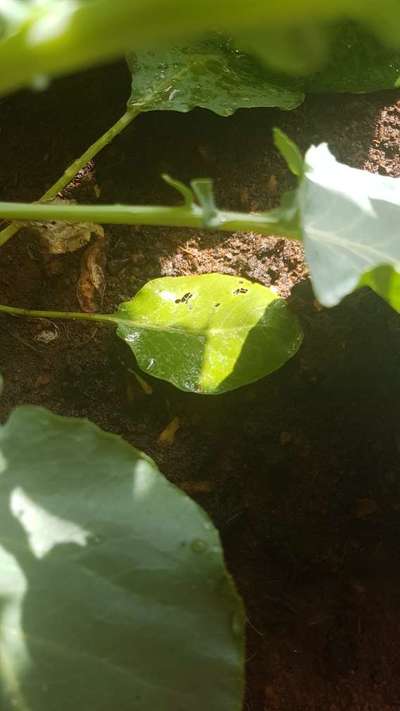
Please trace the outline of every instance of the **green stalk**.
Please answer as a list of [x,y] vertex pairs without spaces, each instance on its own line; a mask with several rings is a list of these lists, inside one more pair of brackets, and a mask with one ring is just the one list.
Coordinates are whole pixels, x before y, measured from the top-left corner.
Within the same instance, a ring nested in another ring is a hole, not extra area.
[[[128,109],[118,120],[77,159],[67,168],[63,174],[41,197],[39,201],[46,201],[54,199],[73,179],[81,169],[85,167],[93,158],[119,134],[142,112],[142,108],[137,108],[133,107]],[[0,232],[0,247],[3,245],[21,229],[22,225],[15,222],[13,222]]]
[[210,229],[229,232],[238,231],[254,231],[266,235],[281,235],[291,239],[301,239],[299,227],[295,222],[289,222],[285,220],[283,211],[278,209],[263,213],[255,213],[251,214],[227,211],[216,211],[210,223],[205,220],[203,209],[197,205],[178,207],[153,206],[95,205],[72,205],[37,203],[16,203],[0,202],[0,218],[25,221],[50,221],[87,222],[105,224],[122,224],[176,227],[199,229]]
[[66,312],[50,310],[35,310],[11,306],[0,304],[0,312],[8,315],[51,320],[75,320],[95,322],[110,325],[128,325],[132,328],[137,328],[143,331],[164,333],[167,331],[172,333],[179,332],[179,327],[175,326],[166,327],[162,325],[143,323],[143,321],[139,321],[122,317],[118,313],[112,314],[91,313],[83,312]]
[[16,316],[21,316],[35,318],[41,318],[51,320],[57,319],[76,320],[81,320],[115,324],[119,319],[113,315],[81,312],[65,312],[41,310],[34,310],[11,306],[1,305],[0,303],[0,312]]

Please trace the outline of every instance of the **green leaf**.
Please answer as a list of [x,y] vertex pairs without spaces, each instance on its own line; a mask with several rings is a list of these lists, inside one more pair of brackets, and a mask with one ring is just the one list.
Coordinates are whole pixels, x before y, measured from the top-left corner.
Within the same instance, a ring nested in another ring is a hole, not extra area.
[[[382,265],[390,266],[396,271],[400,271],[400,179],[374,174],[338,163],[325,144],[308,149],[305,161],[305,174],[298,194],[306,259],[310,268],[314,289],[319,301],[326,306],[333,306],[357,287],[365,274]],[[396,307],[396,301],[390,288],[387,292],[381,285],[379,293]]]
[[327,63],[320,67],[319,71],[306,78],[304,88],[306,92],[352,92],[359,93],[394,88],[400,75],[400,53],[386,48],[371,34],[354,23],[341,23],[334,31],[332,44],[329,51]]
[[[220,35],[213,35],[201,41],[183,46],[164,47],[156,51],[144,50],[128,56],[128,63],[132,73],[132,90],[128,106],[142,111],[159,110],[189,111],[196,107],[203,107],[223,116],[230,115],[240,108],[259,107],[278,107],[284,109],[293,109],[303,102],[304,92],[327,91],[370,91],[395,86],[400,71],[400,54],[386,49],[369,33],[354,23],[341,23],[328,33],[313,24],[281,28],[263,28],[251,32],[247,38],[232,40]],[[291,79],[275,73],[274,66],[295,74],[303,74],[320,67],[319,71],[301,80]],[[236,48],[234,42],[254,53],[250,55]],[[328,56],[327,64],[321,67],[322,57]],[[332,45],[329,49],[328,36],[333,36]]]
[[165,480],[152,461],[115,436],[106,433],[87,421],[55,416],[41,408],[25,407],[17,409],[0,431],[0,637],[2,711],[146,711],[150,709],[166,711],[240,711],[242,695],[243,627],[243,607],[225,570],[219,536],[205,513],[189,498]]
[[303,92],[291,84],[289,80],[278,79],[255,60],[234,48],[228,39],[218,36],[214,36],[209,39],[185,46],[170,47],[154,51],[142,51],[128,56],[128,63],[132,73],[132,91],[128,106],[139,108],[143,111],[164,110],[187,112],[197,107],[206,108],[221,116],[229,116],[239,108],[262,107],[277,107],[283,109],[292,109],[301,104],[304,98]]
[[273,131],[274,144],[281,154],[287,163],[288,167],[295,176],[299,177],[303,174],[304,166],[304,159],[298,147],[283,131],[278,128],[274,128]]
[[349,92],[360,93],[395,87],[400,74],[400,53],[383,45],[372,33],[356,22],[337,22],[330,29],[310,24],[276,29],[261,28],[257,33],[252,32],[246,46],[269,66],[285,71],[293,75],[304,75],[297,87],[304,89],[305,93],[322,92]]
[[360,281],[359,286],[368,286],[389,303],[396,311],[400,312],[400,264],[397,270],[389,265],[383,265],[365,273]]
[[[0,42],[0,93],[31,84],[50,76],[64,74],[118,57],[130,49],[157,48],[166,42],[184,43],[216,27],[247,42],[252,33],[259,37],[264,28],[268,31],[270,42],[275,45],[273,58],[280,69],[291,67],[297,72],[300,61],[309,63],[319,56],[319,44],[324,45],[317,35],[323,35],[327,24],[348,18],[364,23],[375,34],[393,46],[400,47],[400,12],[398,0],[380,0],[378,8],[376,0],[255,0],[246,3],[241,0],[203,0],[197,3],[185,0],[103,0],[65,2],[44,1],[27,3],[27,18],[12,26],[10,34]],[[0,18],[7,28],[10,13],[2,7],[11,4],[10,0],[1,6]],[[292,48],[293,43],[303,52],[299,56]],[[21,5],[17,0],[13,0],[12,5]]]
[[296,353],[302,341],[302,333],[296,317],[288,309],[286,302],[269,289],[241,278],[218,274],[155,279],[144,286],[132,300],[121,305],[117,315],[119,320],[118,335],[125,340],[134,353],[141,368],[152,375],[168,381],[183,390],[207,394],[218,394],[255,381],[277,369]]

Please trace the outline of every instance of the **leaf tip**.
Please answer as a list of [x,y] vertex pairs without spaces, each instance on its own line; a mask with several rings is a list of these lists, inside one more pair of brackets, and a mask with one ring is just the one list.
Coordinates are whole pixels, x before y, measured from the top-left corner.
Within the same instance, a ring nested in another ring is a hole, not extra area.
[[285,160],[292,173],[297,177],[302,177],[304,169],[304,159],[300,150],[295,142],[283,131],[277,127],[273,127],[273,140],[275,146]]

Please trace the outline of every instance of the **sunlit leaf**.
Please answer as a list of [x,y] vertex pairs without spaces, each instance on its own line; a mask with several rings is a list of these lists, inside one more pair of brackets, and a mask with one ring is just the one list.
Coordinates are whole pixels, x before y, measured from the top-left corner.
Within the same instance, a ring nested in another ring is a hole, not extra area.
[[155,708],[165,711],[240,711],[242,694],[243,612],[230,577],[226,574],[219,537],[205,512],[161,475],[153,462],[116,436],[105,433],[87,421],[55,416],[41,408],[25,407],[17,409],[0,431],[0,692],[1,711],[148,711]]
[[[330,152],[326,144],[310,148],[306,155],[305,173],[299,193],[299,201],[306,258],[310,268],[314,288],[319,301],[326,306],[333,306],[357,287],[364,275],[377,267],[385,265],[394,268],[388,272],[378,272],[380,287],[375,289],[396,308],[396,291],[384,288],[382,281],[382,274],[394,275],[400,268],[400,179],[374,174],[347,166],[338,162]],[[377,273],[366,278],[378,285]]]
[[130,346],[141,368],[156,377],[169,381],[181,389],[201,393],[217,394],[253,382],[279,368],[297,352],[302,340],[302,333],[296,317],[292,314],[284,300],[271,290],[241,278],[218,274],[156,279],[145,285],[131,301],[122,304],[117,315],[119,319],[118,333]]

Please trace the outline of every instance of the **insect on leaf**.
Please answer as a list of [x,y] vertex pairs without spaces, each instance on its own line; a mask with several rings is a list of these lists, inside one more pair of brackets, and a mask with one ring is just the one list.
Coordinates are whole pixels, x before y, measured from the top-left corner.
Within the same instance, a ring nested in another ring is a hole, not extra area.
[[125,340],[132,350],[141,368],[156,377],[171,382],[180,389],[205,394],[215,394],[234,389],[257,380],[279,368],[297,352],[302,340],[302,332],[296,317],[292,314],[284,300],[271,290],[241,278],[218,274],[206,274],[197,276],[160,278],[147,283],[131,301],[122,304],[116,316],[119,336]]
[[118,437],[104,432],[88,421],[56,416],[41,408],[25,407],[16,409],[0,431],[0,699],[1,711],[86,711],[147,711],[151,709],[205,711],[240,711],[242,696],[243,635],[244,621],[242,604],[225,569],[219,535],[206,514],[195,503],[162,476],[153,462]]

